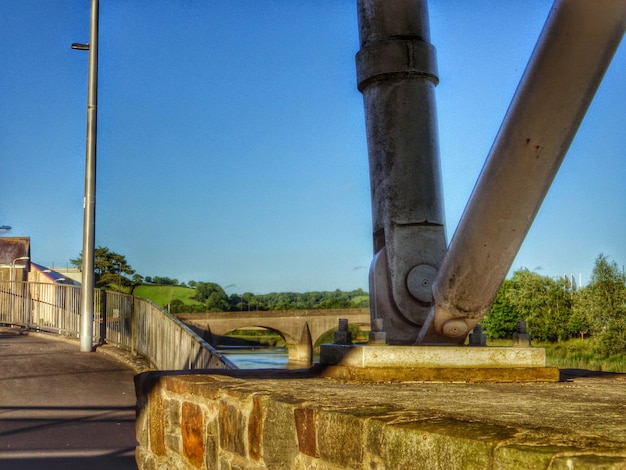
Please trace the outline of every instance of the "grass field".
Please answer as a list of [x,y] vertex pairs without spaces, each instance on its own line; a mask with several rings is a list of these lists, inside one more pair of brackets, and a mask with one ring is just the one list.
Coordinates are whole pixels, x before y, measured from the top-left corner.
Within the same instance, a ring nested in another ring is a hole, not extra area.
[[357,296],[353,298],[352,297],[351,303],[353,306],[362,308],[363,307],[368,307],[369,305],[369,298],[368,294],[363,296]]
[[195,293],[194,289],[180,286],[166,285],[140,285],[135,288],[133,292],[135,296],[150,300],[164,308],[174,300],[180,300],[186,304],[198,304],[198,302],[192,299]]
[[560,368],[575,368],[604,371],[609,372],[626,372],[626,354],[616,354],[609,356],[602,356],[595,351],[592,340],[571,339],[560,343],[537,343],[536,346],[545,347],[548,365]]
[[286,342],[282,336],[274,332],[264,329],[243,329],[239,330],[236,330],[227,334],[226,336],[245,340],[258,343],[267,347],[286,347]]
[[[602,356],[595,351],[594,344],[592,339],[570,339],[560,343],[532,342],[533,347],[543,347],[546,351],[546,365],[550,367],[583,369],[594,370],[609,372],[626,372],[626,354],[620,354],[609,356]],[[487,346],[511,346],[511,340],[488,340]]]

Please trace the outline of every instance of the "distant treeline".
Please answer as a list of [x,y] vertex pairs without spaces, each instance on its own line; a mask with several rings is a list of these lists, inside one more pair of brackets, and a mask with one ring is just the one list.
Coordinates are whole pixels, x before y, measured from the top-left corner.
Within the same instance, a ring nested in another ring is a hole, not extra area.
[[490,338],[511,338],[517,329],[518,322],[525,321],[530,335],[535,340],[549,342],[561,342],[573,338],[590,338],[593,345],[593,352],[605,357],[626,355],[626,275],[615,261],[611,261],[604,254],[600,254],[596,259],[589,283],[585,286],[577,286],[575,280],[568,276],[552,278],[523,269],[514,272],[512,278],[504,281],[488,314],[482,322],[483,327]]
[[[338,290],[333,291],[297,293],[273,293],[258,295],[248,292],[241,294],[232,294],[228,296],[220,285],[210,282],[199,282],[191,280],[186,283],[175,279],[163,276],[144,276],[137,273],[127,262],[125,256],[112,251],[107,247],[97,247],[94,255],[96,282],[97,287],[132,294],[135,289],[145,285],[152,286],[171,286],[181,292],[169,300],[170,311],[174,313],[188,313],[214,311],[279,310],[306,309],[355,308],[367,307],[369,303],[368,293],[361,289],[345,292]],[[82,251],[77,258],[70,260],[71,264],[80,268],[82,264]]]
[[[369,297],[367,292],[362,289],[358,289],[347,292],[338,289],[334,291],[316,291],[300,293],[289,292],[279,293],[272,293],[256,295],[249,292],[241,294],[235,293],[228,296],[220,285],[211,282],[191,281],[185,283],[168,277],[158,276],[147,276],[142,280],[146,284],[187,287],[196,290],[192,298],[200,303],[204,307],[200,311],[231,311],[254,310],[292,310],[315,309],[350,308],[365,308],[369,306]],[[187,305],[183,301],[174,303],[177,309],[186,309],[191,311],[199,306]],[[184,313],[182,310],[175,313]]]
[[190,281],[187,286],[193,286],[195,293],[191,298],[195,303],[187,303],[179,299],[172,301],[170,307],[171,313],[191,313],[213,311],[256,311],[279,310],[323,309],[344,308],[361,308],[369,306],[369,297],[367,292],[362,289],[358,289],[347,292],[338,289],[334,291],[317,291],[301,293],[286,292],[282,293],[273,293],[257,295],[249,292],[241,294],[235,293],[228,296],[220,285],[209,282],[196,282]]
[[[358,289],[347,292],[338,289],[334,291],[317,291],[301,293],[295,293],[291,292],[283,293],[272,293],[255,296],[252,296],[252,302],[258,301],[267,310],[311,309],[355,308],[364,308],[369,306],[369,294],[362,289]],[[245,293],[243,296],[245,302]],[[250,304],[246,301],[246,305]]]

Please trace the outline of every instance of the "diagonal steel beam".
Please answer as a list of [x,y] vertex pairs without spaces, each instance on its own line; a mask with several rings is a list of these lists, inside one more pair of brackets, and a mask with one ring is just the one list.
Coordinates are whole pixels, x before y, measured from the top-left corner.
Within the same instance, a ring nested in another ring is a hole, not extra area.
[[418,339],[419,344],[462,344],[469,332],[486,314],[531,225],[623,36],[626,25],[626,0],[561,0],[555,2],[526,69],[439,271],[433,289],[435,306],[431,310]]

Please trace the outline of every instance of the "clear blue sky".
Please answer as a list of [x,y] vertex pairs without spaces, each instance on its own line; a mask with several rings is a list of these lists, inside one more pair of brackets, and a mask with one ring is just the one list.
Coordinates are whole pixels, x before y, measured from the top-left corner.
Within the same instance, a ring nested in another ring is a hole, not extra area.
[[[101,0],[96,244],[123,254],[139,274],[219,283],[229,292],[303,291],[365,288],[372,253],[369,181],[362,101],[355,83],[354,56],[359,47],[355,0]],[[0,0],[0,225],[11,225],[13,236],[30,236],[33,262],[64,267],[82,248],[87,70],[88,53],[69,49],[72,42],[89,42],[89,0]],[[430,2],[432,41],[437,48],[440,78],[437,96],[448,239],[452,236],[551,5],[547,0],[474,1],[434,0]],[[626,262],[626,48],[622,43],[551,190],[512,268],[526,267],[543,275],[581,274],[586,283],[597,255],[602,252],[621,265]]]

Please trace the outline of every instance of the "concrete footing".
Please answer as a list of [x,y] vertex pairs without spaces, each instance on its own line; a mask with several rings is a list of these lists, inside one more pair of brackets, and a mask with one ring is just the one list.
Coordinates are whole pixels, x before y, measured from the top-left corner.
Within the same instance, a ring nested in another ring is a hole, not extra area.
[[323,368],[325,376],[347,380],[382,381],[426,381],[449,382],[555,382],[559,380],[559,371],[555,368],[546,367],[545,350],[542,348],[518,347],[418,346],[366,345],[351,345],[323,344],[320,353],[320,363]]

